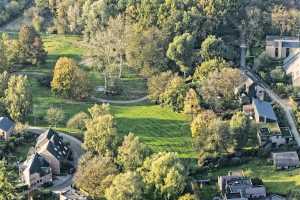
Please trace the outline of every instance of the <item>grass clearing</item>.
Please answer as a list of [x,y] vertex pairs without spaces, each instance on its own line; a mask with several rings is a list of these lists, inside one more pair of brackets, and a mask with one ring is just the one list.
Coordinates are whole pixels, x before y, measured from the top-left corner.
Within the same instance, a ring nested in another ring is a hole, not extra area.
[[[173,151],[178,152],[179,156],[185,158],[195,158],[196,154],[192,147],[191,141],[191,137],[188,118],[183,114],[173,113],[170,108],[165,108],[146,102],[146,103],[131,105],[110,105],[116,120],[118,130],[121,135],[125,135],[131,132],[140,137],[142,141],[149,145],[155,151]],[[47,35],[43,37],[44,44],[48,52],[48,58],[46,63],[42,65],[23,68],[21,71],[29,77],[32,89],[34,106],[33,113],[30,117],[30,124],[45,127],[49,127],[45,118],[47,111],[50,107],[54,107],[61,108],[65,114],[65,121],[58,125],[57,129],[68,133],[82,140],[84,135],[78,130],[72,130],[65,128],[66,121],[75,114],[81,111],[87,112],[88,108],[92,106],[95,102],[89,101],[81,102],[62,98],[54,95],[49,88],[40,85],[37,78],[50,75],[57,59],[61,56],[65,56],[73,58],[79,62],[84,50],[79,47],[80,41],[80,37],[76,36]],[[115,97],[108,97],[117,100],[123,100],[140,97],[146,95],[146,80],[138,76],[131,70],[126,69],[124,75],[122,84],[125,92]],[[97,72],[88,70],[89,78],[93,86],[104,85],[103,77]],[[107,98],[107,96],[99,95],[103,98]]]

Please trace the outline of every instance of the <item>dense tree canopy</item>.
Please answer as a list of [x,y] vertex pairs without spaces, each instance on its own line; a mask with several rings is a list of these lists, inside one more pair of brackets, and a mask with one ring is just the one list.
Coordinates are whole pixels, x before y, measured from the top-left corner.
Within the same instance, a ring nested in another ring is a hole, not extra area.
[[153,199],[176,199],[183,191],[186,185],[186,181],[185,170],[184,166],[182,165],[176,153],[158,153],[154,154],[146,159],[143,165],[140,169],[140,172],[148,188],[148,192]]
[[28,116],[32,111],[32,92],[31,94],[28,78],[25,76],[20,75],[18,76],[16,75],[12,75],[9,80],[7,88],[5,91],[5,102],[7,109],[7,110],[10,115],[10,117],[16,121],[20,121],[23,122]]
[[63,57],[62,56],[57,62],[54,69],[53,75],[53,79],[51,83],[51,85],[52,91],[56,93],[65,97],[79,99],[84,98],[88,95],[89,89],[89,83],[85,72],[79,68],[74,60],[69,58]]

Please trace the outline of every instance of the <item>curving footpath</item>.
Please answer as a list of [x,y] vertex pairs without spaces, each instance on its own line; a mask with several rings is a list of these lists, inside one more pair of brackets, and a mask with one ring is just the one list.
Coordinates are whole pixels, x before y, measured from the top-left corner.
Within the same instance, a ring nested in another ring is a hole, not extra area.
[[[71,143],[70,144],[70,146],[72,150],[75,164],[76,167],[77,165],[79,160],[84,151],[83,150],[81,146],[82,144],[82,142],[76,138],[72,136],[59,132],[58,133],[63,137],[64,141]],[[50,189],[53,191],[58,192],[56,191],[61,191],[67,187],[71,186],[73,182],[73,175],[69,175],[55,182],[53,186]],[[35,127],[29,127],[29,131],[39,134],[43,133],[46,129],[45,128]]]
[[92,96],[91,99],[98,102],[99,103],[103,103],[118,104],[131,104],[143,102],[147,100],[148,100],[148,96],[145,96],[141,98],[132,100],[110,100],[99,98]]

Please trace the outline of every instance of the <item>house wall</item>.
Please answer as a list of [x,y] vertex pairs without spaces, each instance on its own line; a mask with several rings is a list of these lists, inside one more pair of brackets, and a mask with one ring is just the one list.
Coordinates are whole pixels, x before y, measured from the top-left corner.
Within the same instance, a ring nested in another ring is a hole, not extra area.
[[[287,48],[283,47],[281,47],[281,42],[278,42],[279,46],[278,47],[278,57],[275,56],[276,47],[272,46],[266,46],[266,53],[269,57],[274,58],[286,58],[286,56]],[[290,55],[292,55],[296,54],[299,50],[299,48],[289,48],[290,50]]]
[[51,182],[52,182],[52,175],[51,173],[41,177],[40,174],[36,173],[35,173],[30,176],[30,184],[29,186],[31,190],[34,189],[35,189],[41,186],[46,183]]
[[257,198],[266,197],[266,191],[265,187],[261,186],[262,187],[250,187],[245,189],[245,194],[246,192],[247,197],[252,198]]
[[299,82],[300,76],[300,59],[296,59],[295,61],[290,64],[288,70],[286,72],[287,74],[292,76],[293,84],[295,86],[300,86],[300,80]]
[[56,159],[53,155],[46,150],[45,150],[41,152],[37,152],[41,155],[42,155],[49,164],[53,174],[58,175],[60,174],[60,161]]

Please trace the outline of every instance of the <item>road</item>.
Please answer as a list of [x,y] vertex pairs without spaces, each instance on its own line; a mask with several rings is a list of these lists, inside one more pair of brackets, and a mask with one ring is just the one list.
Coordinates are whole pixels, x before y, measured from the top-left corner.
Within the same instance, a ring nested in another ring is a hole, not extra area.
[[264,88],[266,92],[274,102],[278,103],[281,106],[285,113],[292,133],[299,147],[300,147],[300,137],[292,112],[292,108],[288,105],[287,105],[283,99],[282,99],[262,80],[253,72],[248,69],[242,69],[242,70],[245,74],[259,85]]
[[[63,137],[64,141],[69,142],[72,150],[74,161],[75,166],[77,166],[80,157],[83,153],[83,150],[81,146],[82,146],[82,142],[76,138],[72,136],[62,133],[59,132],[59,134]],[[63,179],[59,181],[54,185],[50,188],[53,191],[58,192],[56,191],[61,191],[65,188],[72,185],[73,181],[73,175],[68,175]],[[45,128],[35,127],[30,127],[28,130],[33,132],[39,134],[43,133],[46,129]]]

